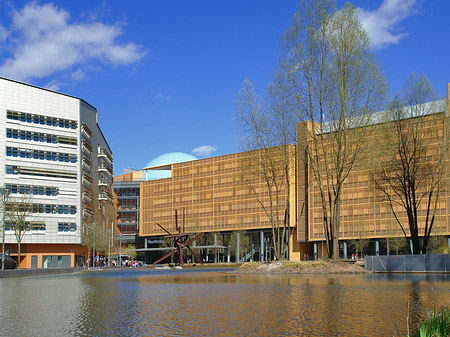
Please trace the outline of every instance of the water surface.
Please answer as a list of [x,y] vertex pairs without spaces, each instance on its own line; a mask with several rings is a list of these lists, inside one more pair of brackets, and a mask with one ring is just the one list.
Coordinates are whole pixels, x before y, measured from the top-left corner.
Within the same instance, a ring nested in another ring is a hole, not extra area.
[[0,326],[0,336],[230,336],[397,336],[396,329],[405,335],[407,315],[412,325],[417,324],[427,310],[437,304],[450,303],[450,283],[446,275],[402,275],[394,276],[372,275],[287,275],[237,274],[217,270],[203,271],[157,271],[145,269],[128,269],[117,271],[89,272],[67,275],[0,279],[0,291],[1,315],[6,318]]

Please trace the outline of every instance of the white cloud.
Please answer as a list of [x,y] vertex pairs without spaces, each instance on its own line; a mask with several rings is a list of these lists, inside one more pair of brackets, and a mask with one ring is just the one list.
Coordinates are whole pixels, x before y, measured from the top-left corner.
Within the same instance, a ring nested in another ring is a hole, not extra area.
[[0,42],[5,42],[9,34],[7,30],[4,27],[0,26]]
[[[76,78],[83,78],[80,68],[73,72],[73,67],[85,65],[98,61],[115,66],[131,64],[140,60],[146,53],[144,48],[132,42],[121,44],[116,40],[121,34],[121,27],[117,25],[108,25],[100,22],[78,23],[69,23],[70,15],[66,10],[62,9],[51,3],[40,5],[35,2],[30,2],[22,10],[13,12],[12,17],[12,24],[7,36],[11,42],[13,50],[10,57],[0,67],[0,75],[17,80],[28,81],[34,78],[42,78],[60,71],[71,71]],[[0,31],[0,38],[6,35]]]
[[203,145],[192,150],[192,154],[197,155],[195,156],[205,157],[210,155],[217,150],[217,148],[216,146],[208,145]]
[[80,81],[86,77],[86,75],[84,71],[80,68],[78,68],[78,69],[70,74],[70,77],[75,80]]
[[359,17],[363,25],[371,39],[372,46],[376,49],[380,49],[386,47],[391,44],[396,44],[404,37],[408,35],[407,33],[400,33],[398,25],[409,16],[415,13],[414,5],[417,0],[384,0],[380,7],[373,11],[367,11],[361,8],[358,8]]
[[60,82],[56,80],[52,80],[43,87],[45,88],[54,91],[58,91],[61,85],[61,83]]
[[163,93],[157,92],[155,96],[154,95],[155,99],[160,100],[170,100],[171,98],[171,96],[162,94]]

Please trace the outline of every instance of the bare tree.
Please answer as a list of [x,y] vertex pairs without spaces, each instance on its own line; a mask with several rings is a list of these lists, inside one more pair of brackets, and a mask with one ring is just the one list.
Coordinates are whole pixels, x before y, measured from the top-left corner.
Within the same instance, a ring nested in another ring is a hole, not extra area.
[[83,226],[82,239],[83,245],[88,248],[88,260],[90,260],[90,252],[92,249],[93,263],[95,263],[95,258],[97,258],[93,254],[103,252],[106,256],[106,252],[108,252],[108,231],[105,232],[102,227],[102,226],[96,223],[91,220],[83,221]]
[[24,194],[16,197],[9,197],[6,203],[5,216],[5,220],[9,225],[14,232],[18,246],[18,259],[17,268],[20,269],[21,249],[21,243],[26,232],[31,231],[35,217],[32,215],[37,211],[33,209],[33,205],[31,202],[32,194]]
[[383,141],[378,145],[381,152],[377,159],[378,166],[373,175],[373,182],[382,199],[388,202],[395,219],[403,233],[404,237],[412,240],[413,254],[425,252],[435,223],[439,214],[439,199],[441,191],[445,187],[446,169],[445,165],[446,155],[449,148],[449,120],[447,110],[448,105],[446,100],[437,100],[436,92],[425,75],[418,77],[411,75],[406,81],[402,91],[395,97],[390,108],[386,113],[385,122],[383,126]]
[[219,262],[219,254],[223,252],[223,248],[219,248],[216,246],[222,246],[223,244],[222,234],[219,232],[214,232],[207,235],[206,236],[206,245],[211,246],[213,246],[213,248],[208,248],[210,249],[208,250],[214,254],[214,261],[215,263]]
[[401,229],[396,222],[388,222],[386,226],[386,240],[388,247],[389,251],[393,250],[397,253],[395,254],[398,255],[400,250],[404,249],[407,245],[407,240],[403,235],[403,231],[402,233]]
[[394,250],[396,253],[396,255],[398,255],[400,250],[402,250],[407,246],[407,242],[404,236],[401,237],[390,237],[389,240],[389,248],[390,250]]
[[356,253],[360,252],[360,257],[363,257],[363,254],[365,250],[369,245],[369,241],[371,241],[367,238],[363,238],[363,233],[359,233],[359,238],[357,239],[352,239],[350,243],[350,246],[357,251],[356,252]]
[[285,91],[289,93],[292,111],[301,122],[301,126],[298,130],[297,151],[306,158],[310,177],[319,190],[316,197],[321,201],[324,232],[330,257],[337,259],[339,255],[340,205],[341,207],[343,185],[355,165],[364,153],[367,127],[371,122],[372,113],[383,107],[386,90],[385,79],[370,47],[370,41],[359,20],[354,7],[348,3],[339,11],[335,11],[335,2],[331,0],[309,1],[301,1],[290,27],[283,36],[283,52],[280,70],[283,74]]
[[434,235],[429,238],[427,249],[428,253],[437,254],[442,254],[445,250],[447,247],[446,237],[441,235]]
[[[233,231],[230,236],[229,240],[231,252],[235,254],[235,256],[239,256],[241,257],[248,253],[250,246],[250,242],[249,237],[245,231]],[[237,238],[239,234],[239,252],[237,249]]]
[[240,145],[241,149],[248,151],[241,161],[241,174],[238,178],[248,186],[264,212],[271,225],[273,238],[274,252],[277,259],[283,259],[288,248],[285,237],[289,227],[289,215],[291,191],[295,173],[295,152],[294,139],[292,135],[295,131],[295,124],[287,109],[287,103],[276,82],[269,88],[268,97],[264,102],[255,94],[252,84],[249,80],[245,80],[242,86],[235,104],[235,118],[241,134]]

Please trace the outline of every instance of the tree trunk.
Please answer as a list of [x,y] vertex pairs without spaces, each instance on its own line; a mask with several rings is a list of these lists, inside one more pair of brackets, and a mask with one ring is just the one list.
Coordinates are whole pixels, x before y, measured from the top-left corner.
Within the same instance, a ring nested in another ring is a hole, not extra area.
[[333,240],[333,244],[332,259],[334,260],[338,260],[339,258],[339,235],[340,207],[340,200],[339,196],[337,196],[335,201],[333,219],[333,232],[334,234],[332,240]]
[[20,269],[20,265],[21,249],[21,243],[19,240],[18,245],[18,256],[17,269]]

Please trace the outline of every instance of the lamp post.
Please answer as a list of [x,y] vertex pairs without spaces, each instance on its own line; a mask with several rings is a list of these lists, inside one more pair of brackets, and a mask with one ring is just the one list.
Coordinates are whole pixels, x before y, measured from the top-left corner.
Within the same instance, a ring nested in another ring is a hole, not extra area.
[[121,252],[122,242],[122,237],[121,228],[119,228],[119,215],[117,214],[116,224],[119,234],[119,262],[118,260],[119,266],[122,266],[122,256]]
[[95,267],[96,258],[95,251],[95,246],[96,232],[95,234],[96,230],[96,223],[93,223],[93,229],[94,227],[93,236],[94,237],[93,244],[93,267]]
[[2,203],[2,265],[1,269],[5,271],[5,215],[6,203],[8,198],[9,192],[10,191],[5,188],[1,188],[0,191]]
[[108,235],[108,261],[107,265],[108,267],[112,264],[110,264],[111,258],[111,231],[108,227],[107,231]]

